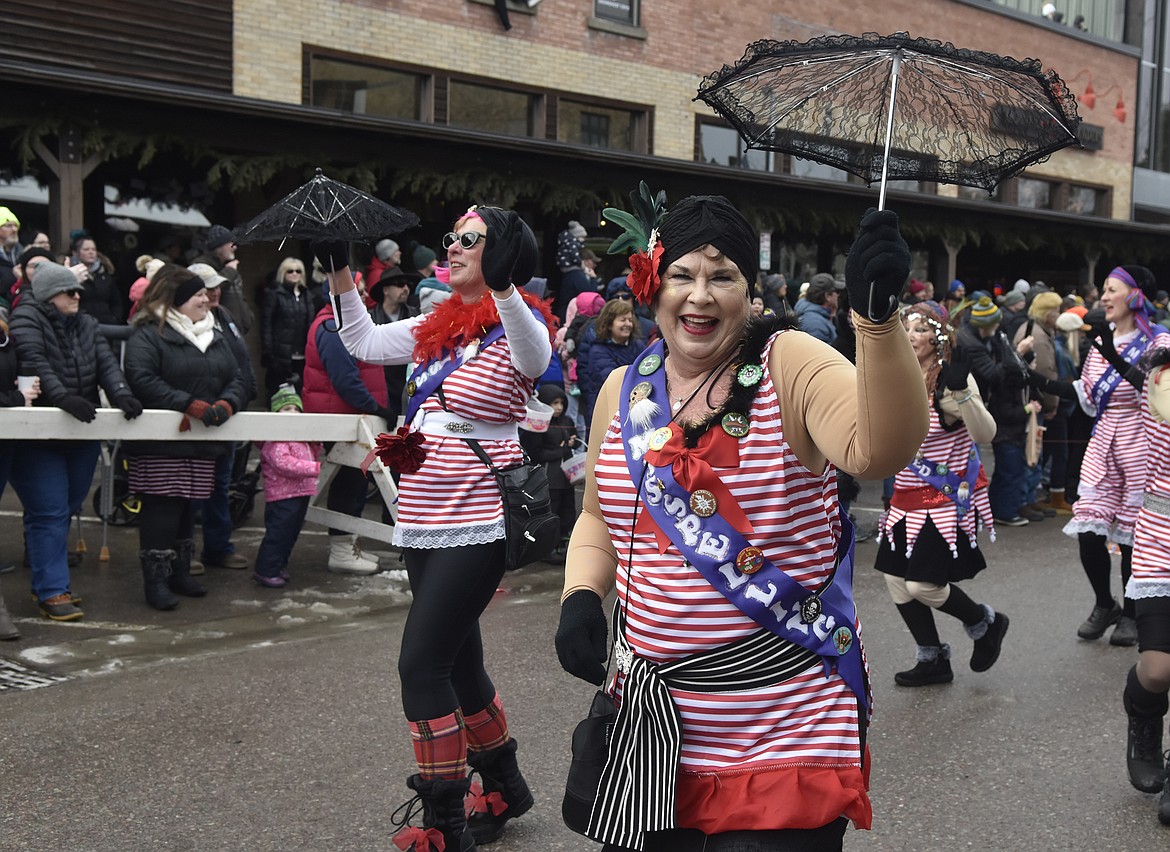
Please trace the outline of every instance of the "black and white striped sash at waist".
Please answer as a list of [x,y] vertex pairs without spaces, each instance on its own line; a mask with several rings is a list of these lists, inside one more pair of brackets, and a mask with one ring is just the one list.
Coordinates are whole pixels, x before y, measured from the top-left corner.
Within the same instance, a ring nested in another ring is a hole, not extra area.
[[642,850],[645,832],[664,830],[675,826],[675,793],[682,738],[681,722],[669,692],[670,687],[686,691],[713,693],[751,690],[781,683],[821,663],[820,656],[766,630],[707,652],[659,666],[634,654],[626,641],[619,607],[615,636],[615,657],[619,670],[625,674],[621,704],[618,709],[597,796],[586,834],[597,841]]

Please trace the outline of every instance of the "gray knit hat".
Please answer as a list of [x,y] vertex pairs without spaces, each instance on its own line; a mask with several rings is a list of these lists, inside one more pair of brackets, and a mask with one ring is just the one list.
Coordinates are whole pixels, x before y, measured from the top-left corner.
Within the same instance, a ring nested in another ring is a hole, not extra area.
[[47,303],[57,294],[73,290],[81,289],[76,277],[68,268],[57,263],[47,262],[38,265],[33,272],[32,285],[33,296],[38,302]]

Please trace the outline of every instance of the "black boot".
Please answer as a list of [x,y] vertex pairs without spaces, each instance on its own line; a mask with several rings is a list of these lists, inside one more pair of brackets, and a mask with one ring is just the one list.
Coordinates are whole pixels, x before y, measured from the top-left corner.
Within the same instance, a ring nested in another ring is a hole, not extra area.
[[1128,717],[1128,730],[1126,760],[1129,778],[1134,788],[1147,793],[1155,793],[1162,790],[1166,773],[1162,750],[1164,718],[1170,702],[1166,693],[1152,693],[1141,685],[1134,666],[1129,671],[1122,701]]
[[191,565],[194,549],[194,543],[192,539],[176,541],[176,557],[168,583],[170,590],[184,596],[195,597],[201,597],[206,596],[208,590],[191,576]]
[[468,762],[474,773],[479,775],[483,790],[477,795],[473,790],[471,808],[468,815],[468,825],[475,838],[477,845],[486,845],[496,840],[503,831],[506,822],[527,812],[535,802],[519,769],[516,757],[517,741],[510,738],[505,745],[488,751],[468,753]]
[[180,600],[170,591],[168,584],[176,554],[174,550],[162,550],[148,549],[139,551],[140,556],[146,601],[152,607],[159,610],[169,610],[175,608]]
[[918,646],[917,663],[913,669],[895,673],[894,680],[899,686],[916,687],[934,684],[949,683],[953,681],[953,672],[950,661],[950,645],[945,643],[938,646]]
[[970,668],[976,672],[984,672],[992,667],[1000,655],[1003,640],[1009,626],[1009,619],[1004,613],[994,611],[991,607],[984,605],[987,612],[987,618],[976,625],[969,625],[964,628],[974,639],[973,651],[970,661]]
[[1158,813],[1159,821],[1164,825],[1170,826],[1170,773],[1167,773],[1163,785],[1158,804]]
[[[412,850],[438,852],[440,847],[436,841],[441,839],[445,852],[476,852],[476,842],[467,825],[464,808],[464,799],[469,789],[470,779],[424,779],[417,774],[407,778],[407,785],[417,793],[416,797],[398,808],[391,817],[391,824],[401,829],[394,837],[402,836]],[[408,824],[421,805],[423,812],[423,825],[419,828]],[[429,845],[425,842],[419,843],[423,835],[429,835]]]

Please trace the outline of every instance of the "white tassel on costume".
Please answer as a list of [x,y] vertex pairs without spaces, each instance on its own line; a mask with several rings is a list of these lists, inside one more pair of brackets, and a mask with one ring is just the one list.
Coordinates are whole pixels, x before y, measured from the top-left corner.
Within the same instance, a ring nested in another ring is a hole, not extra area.
[[654,419],[661,413],[662,408],[648,396],[629,405],[629,413],[628,420],[635,427],[636,431],[640,433],[650,429]]

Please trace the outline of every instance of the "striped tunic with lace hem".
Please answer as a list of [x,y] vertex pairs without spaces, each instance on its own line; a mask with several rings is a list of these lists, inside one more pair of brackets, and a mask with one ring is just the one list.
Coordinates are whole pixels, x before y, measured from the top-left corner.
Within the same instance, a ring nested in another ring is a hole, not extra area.
[[[796,771],[796,767],[823,767],[847,777],[862,790],[857,700],[838,674],[826,676],[819,665],[779,685],[733,693],[699,693],[670,689],[683,729],[680,782],[680,796],[688,776],[733,775],[749,772]],[[731,643],[760,629],[682,558],[673,544],[660,554],[653,533],[633,535],[633,580],[629,560],[634,519],[636,479],[631,479],[622,444],[622,425],[616,413],[605,433],[595,472],[600,504],[618,555],[617,592],[627,611],[626,638],[636,654],[658,664]],[[761,547],[770,560],[807,588],[817,587],[832,569],[840,530],[835,470],[830,464],[822,474],[804,469],[784,438],[777,396],[767,371],[749,411],[750,433],[739,441],[740,467],[717,471],[752,523],[751,544]],[[794,802],[775,807],[766,819],[791,819],[801,804]],[[715,802],[709,805],[743,812],[742,802]],[[620,702],[622,681],[619,675],[613,690]],[[765,363],[777,335],[772,336],[762,357]],[[741,826],[747,828],[788,827],[774,824]]]
[[[970,510],[960,520],[957,505],[948,499],[940,506],[924,509],[905,509],[893,506],[883,515],[880,524],[881,536],[879,546],[896,547],[892,529],[905,518],[906,538],[906,557],[910,558],[918,537],[929,518],[957,557],[958,530],[966,534],[971,548],[977,547],[976,534],[980,528],[988,529],[994,542],[995,534],[987,487],[975,489]],[[963,479],[967,470],[973,442],[964,424],[949,432],[943,428],[939,412],[931,405],[930,412],[930,428],[920,450],[921,457],[931,462],[945,464]],[[928,485],[907,467],[897,473],[895,479],[895,492],[921,488]]]
[[[1158,597],[1170,597],[1170,515],[1153,512],[1143,507],[1138,512],[1135,528],[1131,578],[1125,589],[1125,596],[1131,599]],[[1142,395],[1142,413],[1148,469],[1144,490],[1170,499],[1170,422],[1156,420],[1150,408],[1147,394]],[[1170,369],[1166,369],[1162,382],[1170,381]]]
[[[398,517],[392,538],[396,546],[427,549],[487,543],[504,538],[505,533],[502,500],[494,475],[457,433],[449,437],[426,435],[426,458],[418,472],[402,475],[399,487]],[[509,345],[505,336],[483,350],[476,357],[453,372],[441,385],[447,410],[458,417],[495,424],[518,422],[525,416],[525,407],[535,383],[522,375],[511,365]],[[519,462],[523,456],[518,440],[479,440],[480,444],[498,468]],[[436,392],[422,404],[422,410],[438,412],[444,410]]]

